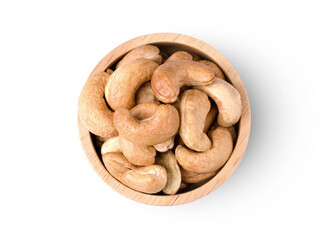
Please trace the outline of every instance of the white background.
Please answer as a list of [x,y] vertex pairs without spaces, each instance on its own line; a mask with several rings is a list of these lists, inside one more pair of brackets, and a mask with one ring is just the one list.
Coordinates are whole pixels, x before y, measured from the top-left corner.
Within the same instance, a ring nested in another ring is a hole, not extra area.
[[[194,1],[89,1],[31,1],[1,1],[0,6],[0,124],[1,128],[0,173],[0,239],[214,239],[328,239],[329,190],[328,123],[328,81],[329,48],[328,25],[329,19],[327,1]],[[231,177],[213,193],[195,202],[175,207],[158,207],[141,204],[125,198],[114,191],[103,182],[92,169],[80,146],[77,127],[77,102],[81,88],[95,65],[114,47],[134,37],[155,32],[176,32],[196,37],[218,49],[233,65],[243,80],[250,99],[252,112],[252,130],[247,151],[240,165]]]

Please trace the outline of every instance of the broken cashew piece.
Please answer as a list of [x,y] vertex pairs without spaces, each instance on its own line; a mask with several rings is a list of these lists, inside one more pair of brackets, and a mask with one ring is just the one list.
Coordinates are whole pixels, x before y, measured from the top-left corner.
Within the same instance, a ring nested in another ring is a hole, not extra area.
[[105,86],[111,74],[109,73],[102,72],[95,75],[88,79],[82,90],[79,98],[78,107],[79,115],[80,119],[85,127],[92,133],[98,136],[105,138],[109,138],[114,136],[118,134],[114,126],[113,121],[113,113],[108,107],[104,99],[104,92]]
[[159,103],[159,102],[156,98],[153,91],[151,86],[151,82],[149,81],[147,82],[146,82],[137,90],[135,98],[136,105],[142,104],[143,103],[154,102]]
[[210,97],[213,99],[217,106],[219,113],[217,119],[217,121],[220,126],[227,127],[231,126],[238,122],[241,116],[242,112],[242,107],[241,98],[239,92],[229,83],[222,79],[215,78],[215,82],[210,85],[206,86],[196,86],[195,88],[202,90]]
[[143,45],[138,47],[137,47],[132,50],[123,57],[121,61],[117,63],[116,68],[116,69],[123,66],[132,61],[136,59],[147,59],[152,60],[159,64],[163,63],[162,62],[162,56],[160,55],[160,51],[158,47],[151,45]]
[[193,60],[193,56],[187,52],[185,51],[178,51],[174,53],[165,61],[165,63],[168,62],[180,60]]
[[173,61],[165,63],[160,66],[155,70],[151,80],[151,85],[156,98],[165,103],[172,103],[176,101],[178,97],[181,87],[186,86],[205,86],[213,83],[215,75],[212,69],[201,63],[195,62],[191,60],[181,60],[177,61]]
[[184,170],[186,169],[181,168],[182,181],[185,183],[198,183],[207,179],[208,179],[213,176],[218,172],[216,171],[208,173],[195,173],[190,171]]
[[114,125],[119,133],[119,135],[134,143],[144,145],[153,145],[161,143],[165,141],[174,136],[177,132],[180,123],[178,111],[177,112],[176,108],[170,105],[161,104],[156,106],[157,108],[155,112],[151,117],[141,120],[136,119],[129,110],[125,108],[118,108],[115,112],[113,116]]
[[222,71],[217,65],[217,64],[214,63],[210,61],[206,60],[201,60],[198,62],[204,64],[213,69],[217,78],[220,78],[224,80],[226,79],[223,72]]
[[110,107],[114,110],[118,109],[119,107],[123,107],[129,109],[135,106],[135,94],[139,87],[145,82],[151,79],[152,75],[155,70],[159,65],[152,60],[142,59],[137,59],[121,67],[112,73],[105,87],[105,96],[106,100]]
[[229,158],[232,152],[233,148],[233,143],[231,134],[228,129],[222,127],[218,127],[215,129],[210,131],[209,135],[212,141],[212,147],[207,151],[198,153],[180,145],[176,148],[175,153],[176,158],[180,165],[181,166],[188,171],[199,173],[207,173],[216,171],[222,167],[226,162]]
[[102,157],[104,164],[109,173],[115,178],[122,183],[131,188],[137,191],[153,194],[159,192],[166,186],[167,180],[167,174],[166,170],[162,166],[156,165],[151,165],[142,167],[138,167],[129,162],[121,153],[105,153]]
[[204,133],[205,120],[207,116],[211,106],[210,102],[207,95],[202,91],[193,89],[189,89],[184,91],[180,97],[179,104],[180,115],[181,123],[179,131],[180,136],[187,147],[193,150],[201,152],[208,151],[211,147],[211,142],[206,133]]
[[179,190],[181,183],[181,174],[179,166],[176,160],[175,156],[172,151],[167,151],[169,152],[158,154],[156,158],[156,164],[159,165],[163,166],[166,170],[167,174],[167,182],[165,187],[162,191],[166,194],[175,194]]
[[140,166],[145,166],[154,164],[155,160],[156,151],[155,150],[152,146],[138,145],[140,144],[133,143],[120,136],[118,136],[110,139],[103,144],[101,149],[101,153],[102,155],[108,152],[122,152],[122,153],[132,164]]

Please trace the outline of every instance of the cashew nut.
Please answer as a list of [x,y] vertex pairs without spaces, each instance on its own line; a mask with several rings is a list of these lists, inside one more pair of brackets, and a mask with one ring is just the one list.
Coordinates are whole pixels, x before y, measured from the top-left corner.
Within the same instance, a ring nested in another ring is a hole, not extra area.
[[175,157],[171,150],[167,152],[158,154],[156,158],[156,164],[163,166],[166,170],[167,174],[167,183],[165,187],[162,191],[167,194],[175,194],[179,190],[181,183],[181,172]]
[[116,110],[113,117],[114,123],[120,135],[132,142],[143,145],[153,145],[161,143],[167,140],[176,134],[180,124],[178,112],[174,106],[162,104],[157,106],[155,113],[150,117],[142,120],[139,120],[133,116],[129,110],[124,108],[120,108]]
[[122,183],[131,188],[138,191],[151,194],[159,192],[166,186],[167,178],[167,174],[166,170],[162,166],[156,165],[151,165],[142,167],[138,167],[129,162],[121,153],[107,153],[102,156],[104,164],[109,173],[118,180]]
[[151,82],[149,81],[145,83],[137,90],[135,98],[136,105],[142,104],[143,103],[154,102],[159,103],[159,102],[156,98],[153,91],[151,86]]
[[237,139],[237,136],[234,126],[230,126],[232,127],[227,127],[227,128],[231,134],[233,140],[233,144],[235,144]]
[[117,135],[117,132],[114,126],[113,121],[113,113],[108,107],[104,99],[104,92],[105,86],[111,74],[109,73],[101,72],[88,79],[81,92],[79,99],[78,106],[80,119],[86,128],[91,132],[96,135],[100,136],[104,138],[108,138]]
[[167,103],[172,103],[176,101],[182,86],[205,86],[213,83],[215,75],[212,69],[201,63],[196,62],[189,60],[180,60],[178,61],[173,61],[165,63],[160,66],[155,70],[151,80],[151,85],[154,93],[157,98],[161,101]]
[[216,119],[218,112],[216,105],[211,101],[211,107],[206,117],[203,131],[206,133],[207,133],[212,124],[214,120],[215,119]]
[[206,65],[214,70],[216,77],[224,80],[226,79],[223,72],[222,71],[216,64],[210,61],[206,60],[200,60],[199,62]]
[[[156,102],[150,102],[148,103],[140,104],[131,109],[130,111],[133,117],[138,118],[136,119],[141,120],[149,118],[155,113],[158,107],[158,103]],[[165,141],[161,143],[153,145],[153,146],[157,151],[161,152],[165,152],[174,147],[174,142],[175,136],[172,136],[172,137]]]
[[175,153],[176,158],[179,163],[184,169],[197,173],[207,173],[216,171],[224,165],[230,156],[232,152],[233,148],[233,143],[231,134],[228,129],[222,127],[218,127],[215,129],[210,131],[209,134],[212,141],[212,146],[209,151],[198,153],[190,150],[185,147],[180,145],[176,148]]
[[102,155],[108,152],[122,152],[121,144],[120,141],[120,137],[118,136],[111,138],[104,142],[101,148],[101,153]]
[[155,150],[152,146],[138,145],[140,144],[133,143],[120,136],[119,137],[115,137],[110,139],[106,142],[103,145],[101,149],[101,154],[104,154],[108,152],[122,152],[122,153],[127,159],[129,161],[134,165],[143,166],[154,164],[155,160],[156,151]]
[[158,47],[151,45],[145,45],[135,48],[125,55],[120,62],[117,63],[116,68],[116,69],[136,59],[147,59],[152,60],[159,64],[163,63],[162,62],[162,56],[160,55],[160,51]]
[[210,109],[211,105],[207,95],[203,91],[192,89],[190,89],[183,92],[180,98],[179,102],[179,106],[181,123],[179,131],[180,136],[187,147],[193,150],[202,152],[209,150],[211,146],[211,142],[208,137],[206,133],[204,133],[205,120]]
[[238,122],[241,116],[242,110],[241,98],[239,92],[229,83],[222,79],[216,78],[215,77],[215,81],[211,85],[205,86],[196,86],[195,88],[202,90],[207,93],[208,96],[212,98],[215,102],[218,108],[219,113],[217,119],[217,121],[220,126],[227,127],[231,126]]
[[208,179],[213,176],[218,172],[216,171],[208,173],[196,173],[189,171],[186,170],[182,168],[180,169],[181,171],[182,181],[186,183],[198,183],[207,179]]
[[174,53],[165,61],[165,63],[167,62],[181,60],[193,60],[193,56],[187,52],[183,51],[178,51]]
[[159,65],[152,60],[142,59],[137,59],[117,69],[110,77],[105,87],[105,97],[110,107],[114,110],[120,107],[131,109],[135,104],[135,94],[138,88],[145,82],[151,79],[152,75],[155,70]]
[[174,142],[175,136],[172,136],[172,137],[165,141],[161,143],[153,145],[154,148],[159,152],[165,152],[174,147]]

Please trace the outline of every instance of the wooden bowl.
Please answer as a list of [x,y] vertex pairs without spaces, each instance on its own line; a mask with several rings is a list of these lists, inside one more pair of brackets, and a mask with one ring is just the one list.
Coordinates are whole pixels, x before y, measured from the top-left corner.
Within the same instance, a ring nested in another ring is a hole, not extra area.
[[98,150],[94,146],[92,135],[83,125],[78,117],[78,122],[81,144],[91,164],[100,177],[110,186],[119,193],[133,200],[143,203],[153,205],[177,205],[190,202],[198,199],[210,193],[218,187],[231,175],[238,165],[242,158],[246,149],[250,132],[251,116],[249,100],[242,81],[238,74],[233,67],[217,50],[205,43],[197,39],[184,35],[172,33],[156,33],[138,37],[128,41],[115,48],[109,53],[99,62],[90,75],[89,78],[95,74],[102,72],[112,66],[129,51],[139,46],[147,44],[152,44],[157,46],[162,50],[170,54],[178,50],[184,50],[198,55],[205,59],[212,61],[218,64],[225,74],[228,81],[232,83],[234,87],[238,90],[241,96],[243,109],[241,118],[237,125],[237,141],[235,147],[231,156],[227,162],[215,176],[201,185],[195,185],[184,192],[174,195],[153,195],[141,193],[131,189],[118,181],[108,173],[102,162]]

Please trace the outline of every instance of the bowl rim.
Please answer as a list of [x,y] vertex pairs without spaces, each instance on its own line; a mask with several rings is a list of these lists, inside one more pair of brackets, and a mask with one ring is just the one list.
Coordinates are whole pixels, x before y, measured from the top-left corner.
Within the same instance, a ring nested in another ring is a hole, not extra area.
[[152,205],[167,205],[165,206],[177,205],[191,202],[207,195],[223,184],[234,171],[239,164],[245,152],[249,139],[251,124],[251,113],[249,100],[246,90],[240,77],[236,71],[226,58],[220,54],[217,50],[201,40],[186,35],[175,33],[154,33],[140,36],[125,42],[115,48],[111,51],[98,63],[89,76],[88,79],[99,72],[103,72],[125,54],[136,47],[147,44],[177,44],[184,45],[206,55],[213,61],[218,64],[233,86],[237,89],[241,96],[242,106],[242,115],[238,124],[239,130],[235,147],[229,159],[219,172],[210,180],[206,183],[190,191],[173,195],[152,195],[139,192],[132,189],[119,182],[108,172],[99,158],[95,150],[90,133],[82,123],[78,117],[78,125],[81,145],[90,163],[99,176],[113,189],[124,196],[141,203]]

